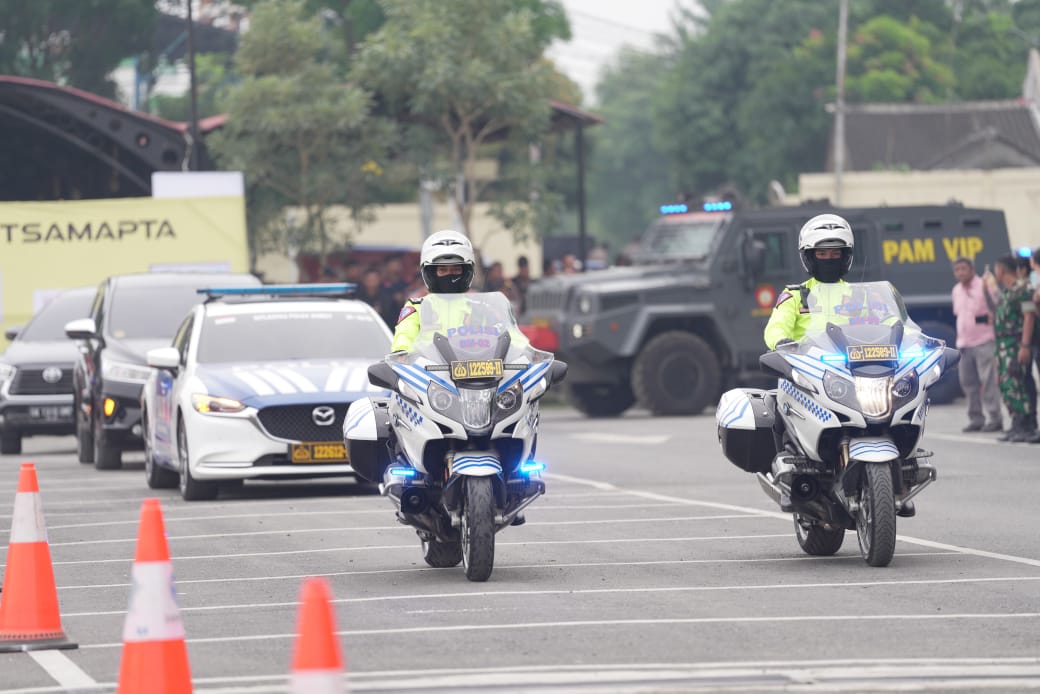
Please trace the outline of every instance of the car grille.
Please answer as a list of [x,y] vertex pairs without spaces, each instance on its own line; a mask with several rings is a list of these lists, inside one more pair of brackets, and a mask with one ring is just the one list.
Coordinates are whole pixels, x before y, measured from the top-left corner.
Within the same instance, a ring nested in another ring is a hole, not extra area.
[[61,377],[56,383],[50,383],[44,380],[43,375],[44,369],[23,369],[19,368],[9,388],[9,393],[15,395],[48,395],[73,394],[72,369],[61,369]]
[[313,410],[322,404],[274,406],[261,409],[258,413],[259,420],[264,429],[273,437],[297,441],[342,441],[342,426],[350,403],[339,403],[334,405],[327,405],[334,409],[335,415],[332,425],[320,426],[313,421]]
[[566,292],[562,290],[559,291],[542,288],[532,287],[529,291],[526,300],[526,311],[555,311],[563,309],[566,297]]

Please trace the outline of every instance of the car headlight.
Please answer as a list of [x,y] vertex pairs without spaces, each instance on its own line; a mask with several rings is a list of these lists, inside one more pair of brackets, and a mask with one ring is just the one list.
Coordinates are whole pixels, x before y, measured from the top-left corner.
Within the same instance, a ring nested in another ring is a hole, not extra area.
[[148,380],[152,372],[150,367],[139,365],[113,361],[102,359],[102,375],[105,380],[109,380],[136,383],[143,383]]
[[220,414],[241,412],[246,406],[239,401],[231,398],[212,396],[207,394],[193,393],[191,397],[192,405],[196,411],[207,414],[216,413]]
[[496,408],[502,413],[508,413],[517,409],[522,401],[523,391],[519,381],[507,389],[501,392],[496,396],[495,401]]
[[13,379],[17,372],[17,368],[8,364],[0,363],[0,384],[3,384]]

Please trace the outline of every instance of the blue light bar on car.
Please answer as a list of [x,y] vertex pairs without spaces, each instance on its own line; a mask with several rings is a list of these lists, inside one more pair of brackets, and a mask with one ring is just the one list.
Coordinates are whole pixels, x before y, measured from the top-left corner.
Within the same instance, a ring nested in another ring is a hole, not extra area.
[[718,202],[707,202],[703,204],[704,211],[711,212],[729,211],[732,210],[733,206],[732,202],[728,201],[722,201]]
[[1033,250],[1027,246],[1023,246],[1018,249],[1017,253],[1019,257],[1031,258],[1033,254]]
[[661,205],[659,209],[661,214],[665,215],[672,214],[678,214],[687,213],[689,210],[688,206],[684,204],[671,204],[669,205]]
[[197,293],[206,295],[211,298],[223,296],[253,296],[257,295],[272,296],[281,295],[285,296],[316,295],[341,295],[356,290],[357,285],[352,283],[324,283],[320,284],[272,285],[245,287],[217,287],[197,289]]

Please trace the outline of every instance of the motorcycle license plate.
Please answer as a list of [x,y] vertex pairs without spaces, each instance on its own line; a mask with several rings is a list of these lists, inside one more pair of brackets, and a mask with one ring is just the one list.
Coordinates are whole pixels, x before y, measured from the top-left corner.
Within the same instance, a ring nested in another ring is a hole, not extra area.
[[305,442],[303,443],[291,444],[290,450],[291,454],[291,462],[295,464],[317,464],[346,463],[350,461],[344,444],[333,442]]
[[898,359],[898,350],[896,345],[892,344],[880,344],[876,345],[869,345],[847,346],[848,361],[851,363],[857,363],[877,361],[893,361]]
[[502,359],[494,359],[492,360],[477,360],[455,361],[451,361],[451,375],[454,380],[464,380],[494,378],[500,378],[504,375]]

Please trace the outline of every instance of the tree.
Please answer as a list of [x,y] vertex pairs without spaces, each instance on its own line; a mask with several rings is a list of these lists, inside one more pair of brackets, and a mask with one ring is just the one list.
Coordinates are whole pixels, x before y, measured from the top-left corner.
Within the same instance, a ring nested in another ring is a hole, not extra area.
[[[250,32],[244,36],[234,61],[243,80],[227,94],[227,125],[209,141],[222,166],[245,171],[249,179],[252,241],[254,254],[273,247],[284,251],[311,250],[325,255],[332,247],[332,228],[327,209],[336,203],[350,206],[357,224],[363,221],[367,206],[373,202],[392,134],[392,125],[371,115],[371,99],[365,91],[340,79],[328,56],[334,52],[318,18],[307,18],[300,1],[271,1],[256,6]],[[299,219],[286,217],[266,226],[283,204],[299,208]]]
[[139,53],[149,48],[157,14],[153,0],[94,0],[90,2],[61,0],[0,0],[0,74],[10,74],[39,79],[72,86],[107,97],[115,97],[115,85],[108,76],[126,56]]
[[953,72],[942,60],[944,53],[948,54],[948,36],[944,36],[936,27],[912,16],[907,23],[888,16],[879,16],[868,21],[854,32],[848,46],[848,76],[846,84],[848,100],[866,102],[913,102],[926,103],[944,100],[955,85]]
[[[196,55],[197,110],[199,118],[204,118],[222,113],[227,94],[237,79],[230,69],[231,56],[220,53],[205,53]],[[158,95],[151,97],[150,111],[157,116],[174,121],[187,121],[191,118],[190,95],[186,94],[179,96],[170,96]]]
[[472,237],[471,212],[489,183],[478,178],[477,163],[482,146],[510,135],[516,141],[534,141],[547,129],[549,110],[546,100],[551,93],[552,66],[540,58],[555,35],[552,22],[546,22],[550,10],[558,10],[558,3],[541,0],[383,0],[381,5],[387,19],[381,28],[367,37],[354,58],[353,74],[358,83],[377,93],[397,119],[434,133],[429,157],[424,167],[425,178],[436,178],[452,195],[464,232]]

